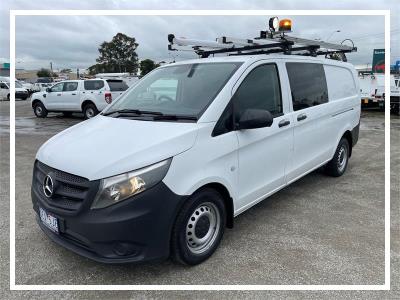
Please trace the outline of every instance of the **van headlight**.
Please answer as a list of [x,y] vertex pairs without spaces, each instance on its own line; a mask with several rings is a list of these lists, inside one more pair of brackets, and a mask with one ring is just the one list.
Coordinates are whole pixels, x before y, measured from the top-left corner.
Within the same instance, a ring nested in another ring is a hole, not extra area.
[[107,178],[101,180],[99,192],[98,192],[94,201],[91,207],[93,209],[97,209],[106,207],[120,202],[132,196],[140,193],[152,187],[161,181],[165,176],[168,171],[172,158],[163,161],[131,172]]

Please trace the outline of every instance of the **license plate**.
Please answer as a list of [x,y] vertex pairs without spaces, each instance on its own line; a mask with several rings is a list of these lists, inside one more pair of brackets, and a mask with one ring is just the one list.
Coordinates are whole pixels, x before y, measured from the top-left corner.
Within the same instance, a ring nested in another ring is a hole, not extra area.
[[58,223],[58,219],[45,211],[44,209],[40,208],[39,207],[40,217],[40,218],[43,224],[52,231],[58,234],[59,232]]
[[368,99],[364,99],[364,104],[368,104]]

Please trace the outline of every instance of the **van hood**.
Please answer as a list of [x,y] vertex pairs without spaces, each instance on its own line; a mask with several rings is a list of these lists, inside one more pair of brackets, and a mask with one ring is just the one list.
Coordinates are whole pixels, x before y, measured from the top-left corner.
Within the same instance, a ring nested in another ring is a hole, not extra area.
[[93,180],[109,177],[141,168],[174,156],[189,149],[194,145],[197,134],[197,123],[145,121],[115,118],[98,115],[98,116],[69,128],[51,138],[39,149],[36,158],[50,167]]

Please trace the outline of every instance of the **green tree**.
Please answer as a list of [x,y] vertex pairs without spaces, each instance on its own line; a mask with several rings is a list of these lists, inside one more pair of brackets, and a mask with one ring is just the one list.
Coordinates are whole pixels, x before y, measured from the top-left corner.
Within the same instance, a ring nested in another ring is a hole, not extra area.
[[66,69],[63,69],[59,72],[64,73],[70,73],[73,71],[69,68],[64,68]]
[[89,68],[89,72],[96,72],[100,70],[103,72],[123,72],[136,73],[138,68],[138,60],[137,55],[135,51],[139,45],[136,42],[135,38],[126,35],[122,33],[117,33],[110,42],[103,42],[98,49],[100,54],[96,60],[97,64],[94,65]]
[[150,72],[151,71],[159,66],[159,64],[156,64],[153,60],[149,59],[144,59],[146,60],[142,60],[140,63],[141,76],[143,76]]
[[40,77],[53,77],[50,75],[52,75],[50,70],[43,68],[42,68],[37,72],[37,76]]

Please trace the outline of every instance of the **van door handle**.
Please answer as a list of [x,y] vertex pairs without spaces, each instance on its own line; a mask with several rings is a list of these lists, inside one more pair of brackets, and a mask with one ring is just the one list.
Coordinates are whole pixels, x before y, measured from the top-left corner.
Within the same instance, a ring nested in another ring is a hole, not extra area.
[[281,120],[278,124],[279,127],[283,127],[289,125],[290,123],[290,121],[288,120]]
[[76,95],[76,93],[72,93],[72,95]]
[[305,114],[301,114],[297,116],[297,120],[300,121],[301,121],[307,118],[307,115]]

